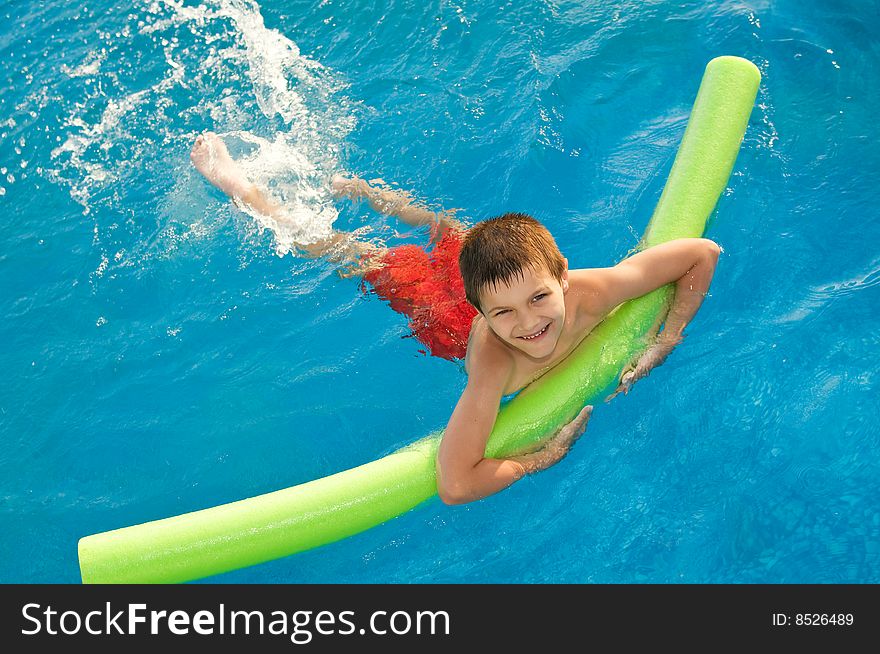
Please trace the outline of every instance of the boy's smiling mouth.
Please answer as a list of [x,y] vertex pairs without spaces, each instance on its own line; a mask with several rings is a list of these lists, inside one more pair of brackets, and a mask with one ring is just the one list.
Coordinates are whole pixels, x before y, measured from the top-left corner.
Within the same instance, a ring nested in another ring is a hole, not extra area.
[[548,330],[551,323],[548,323],[539,331],[527,336],[520,336],[516,338],[529,341],[535,340],[539,338],[545,334]]

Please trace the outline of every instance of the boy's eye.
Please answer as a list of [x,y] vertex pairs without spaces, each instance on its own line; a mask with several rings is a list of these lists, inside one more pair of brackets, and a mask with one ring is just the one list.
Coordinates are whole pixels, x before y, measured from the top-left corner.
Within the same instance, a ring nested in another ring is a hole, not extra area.
[[504,314],[508,312],[508,310],[501,310],[495,313],[495,315],[496,317]]
[[542,293],[535,296],[534,301],[538,301],[546,296],[546,294],[544,293]]

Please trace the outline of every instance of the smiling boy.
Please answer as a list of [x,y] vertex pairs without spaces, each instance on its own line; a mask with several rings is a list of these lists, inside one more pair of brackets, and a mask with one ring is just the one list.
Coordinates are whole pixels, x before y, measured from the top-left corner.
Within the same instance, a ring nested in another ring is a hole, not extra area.
[[662,331],[642,355],[623,374],[617,392],[628,392],[630,385],[663,361],[682,337],[684,329],[698,309],[708,289],[720,251],[718,244],[703,238],[678,239],[641,251],[613,267],[570,270],[548,230],[527,214],[511,213],[479,223],[469,229],[463,241],[459,262],[467,299],[478,311],[472,322],[465,361],[468,381],[447,426],[439,451],[437,464],[439,496],[446,504],[458,504],[477,500],[504,489],[527,474],[547,468],[563,458],[574,441],[584,431],[592,408],[588,406],[570,423],[550,438],[540,450],[503,459],[485,458],[485,450],[503,395],[517,392],[558,364],[619,304],[674,282],[675,296]]

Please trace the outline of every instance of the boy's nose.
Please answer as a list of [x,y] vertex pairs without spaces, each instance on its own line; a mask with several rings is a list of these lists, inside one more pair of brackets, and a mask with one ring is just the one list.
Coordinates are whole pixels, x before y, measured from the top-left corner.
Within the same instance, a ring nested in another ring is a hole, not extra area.
[[520,322],[520,328],[523,334],[524,335],[530,335],[540,330],[543,326],[542,320],[536,316],[532,318],[528,317]]

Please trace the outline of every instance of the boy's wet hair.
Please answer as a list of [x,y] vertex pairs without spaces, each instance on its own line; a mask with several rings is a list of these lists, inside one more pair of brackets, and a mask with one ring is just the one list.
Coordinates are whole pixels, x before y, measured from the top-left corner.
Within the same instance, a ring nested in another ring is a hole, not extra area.
[[561,282],[565,267],[565,261],[549,231],[533,217],[523,213],[507,213],[478,223],[469,229],[464,237],[459,258],[459,265],[464,284],[466,298],[477,310],[482,311],[480,303],[480,293],[490,286],[496,288],[499,283],[509,284],[516,276],[522,279],[522,271],[528,267],[536,271],[544,269]]

